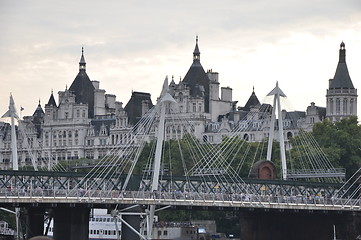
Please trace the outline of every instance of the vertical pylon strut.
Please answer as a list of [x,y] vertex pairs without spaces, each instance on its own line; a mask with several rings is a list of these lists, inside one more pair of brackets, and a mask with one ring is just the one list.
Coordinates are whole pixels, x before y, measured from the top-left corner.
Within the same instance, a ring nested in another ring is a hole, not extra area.
[[[158,191],[159,176],[160,172],[160,166],[164,139],[165,127],[165,119],[166,103],[176,103],[172,96],[168,93],[168,80],[167,76],[164,82],[162,91],[159,102],[160,108],[160,115],[158,128],[156,149],[153,167],[152,184],[151,192]],[[155,205],[150,205],[149,209],[149,213],[147,223],[147,239],[151,239],[153,234],[152,228],[153,226],[153,221],[155,209]]]
[[286,97],[286,96],[279,87],[277,81],[276,83],[276,87],[266,96],[274,96],[273,106],[271,120],[270,130],[268,142],[267,156],[267,160],[271,161],[272,149],[272,144],[274,136],[275,111],[275,110],[277,106],[278,119],[279,137],[280,149],[282,168],[282,176],[285,181],[287,178],[287,168],[285,150],[284,141],[283,124],[282,111],[280,101],[280,97]]

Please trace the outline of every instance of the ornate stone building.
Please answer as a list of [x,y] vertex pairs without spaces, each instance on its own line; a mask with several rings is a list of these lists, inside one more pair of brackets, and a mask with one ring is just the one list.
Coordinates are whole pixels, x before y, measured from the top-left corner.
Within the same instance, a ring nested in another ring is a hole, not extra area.
[[[116,96],[100,88],[100,81],[91,81],[87,73],[83,48],[79,64],[79,71],[69,88],[58,92],[58,102],[52,92],[43,110],[39,103],[33,115],[25,117],[21,120],[17,129],[18,137],[19,166],[30,166],[34,160],[37,165],[45,167],[51,166],[53,162],[61,160],[69,161],[80,158],[95,159],[101,158],[111,151],[115,146],[122,146],[133,142],[132,136],[128,134],[132,128],[153,106],[150,93],[133,92],[126,106],[116,100]],[[244,106],[237,106],[237,101],[232,100],[232,89],[228,87],[220,87],[219,74],[211,70],[205,71],[200,60],[200,54],[197,37],[193,55],[193,61],[185,77],[176,83],[173,76],[169,85],[169,90],[176,103],[167,106],[166,125],[166,139],[174,139],[181,138],[187,132],[193,133],[201,142],[220,143],[223,137],[237,130],[237,134],[242,138],[248,141],[261,141],[268,137],[272,106],[268,104],[261,104],[253,90],[248,100]],[[314,123],[321,121],[326,117],[334,121],[346,117],[356,115],[357,99],[357,91],[354,87],[349,76],[345,60],[345,46],[342,42],[340,52],[340,57],[335,76],[331,81],[327,93],[327,108],[317,106],[312,102],[306,111],[282,112],[284,135],[285,140],[296,135],[300,127],[310,131]],[[10,124],[0,122],[0,168],[5,169],[11,168],[10,157]],[[147,139],[153,139],[155,127]],[[174,120],[174,115],[181,120]]]
[[326,107],[326,116],[329,120],[334,121],[338,121],[344,118],[352,116],[357,116],[357,89],[355,89],[349,74],[346,62],[346,51],[344,41],[340,45],[339,56],[339,60],[334,77],[334,78],[329,80],[329,88],[327,89],[326,100],[327,98]]

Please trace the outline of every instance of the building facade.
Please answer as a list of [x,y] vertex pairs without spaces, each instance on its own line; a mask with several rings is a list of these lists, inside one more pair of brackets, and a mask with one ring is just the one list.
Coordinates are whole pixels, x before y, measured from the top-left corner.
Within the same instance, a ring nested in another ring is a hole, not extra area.
[[[133,92],[129,101],[124,108],[122,102],[117,101],[115,94],[108,94],[105,90],[100,88],[100,81],[91,81],[87,74],[84,53],[82,49],[78,73],[69,88],[58,92],[58,102],[52,91],[43,111],[40,101],[32,117],[28,116],[21,120],[17,128],[19,165],[23,167],[35,164],[42,167],[50,167],[58,161],[69,161],[82,158],[91,159],[99,159],[109,153],[113,148],[132,143],[133,139],[128,133],[147,112],[154,107],[149,93]],[[254,89],[244,106],[237,106],[238,102],[233,100],[231,87],[220,87],[219,74],[211,70],[205,71],[201,63],[197,36],[191,66],[183,79],[176,83],[173,76],[169,84],[169,92],[176,102],[169,105],[167,109],[165,129],[166,139],[178,139],[183,137],[185,133],[193,133],[200,141],[212,143],[220,143],[223,137],[237,131],[238,136],[248,141],[257,142],[265,140],[269,136],[272,108],[271,104],[260,104]],[[330,80],[326,98],[327,102],[326,108],[317,106],[312,102],[306,111],[282,112],[285,140],[297,135],[299,127],[311,131],[314,124],[326,118],[335,121],[351,116],[356,116],[357,100],[357,91],[353,85],[347,69],[345,58],[345,45],[341,42],[340,56],[334,79]],[[5,169],[11,168],[11,150],[10,125],[0,121],[0,168]],[[151,132],[148,139],[154,138],[155,128]]]
[[327,89],[326,100],[326,117],[331,121],[338,121],[344,118],[352,116],[357,116],[357,89],[355,89],[349,74],[346,62],[346,51],[344,41],[340,45],[339,56],[339,60],[334,77],[334,78],[329,80],[329,88]]

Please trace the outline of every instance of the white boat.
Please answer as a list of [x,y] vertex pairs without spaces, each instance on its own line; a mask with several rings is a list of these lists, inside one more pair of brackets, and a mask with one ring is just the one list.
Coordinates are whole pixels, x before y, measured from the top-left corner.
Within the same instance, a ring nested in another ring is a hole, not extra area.
[[[89,220],[89,240],[116,240],[117,238],[116,229],[115,225],[114,218],[109,215],[106,210],[102,209],[94,209]],[[53,237],[53,221],[50,221],[49,229],[48,230],[48,235],[46,236]],[[47,222],[46,220],[44,229],[48,226],[49,222],[48,220]],[[118,230],[120,227],[121,223],[117,222],[118,226]]]

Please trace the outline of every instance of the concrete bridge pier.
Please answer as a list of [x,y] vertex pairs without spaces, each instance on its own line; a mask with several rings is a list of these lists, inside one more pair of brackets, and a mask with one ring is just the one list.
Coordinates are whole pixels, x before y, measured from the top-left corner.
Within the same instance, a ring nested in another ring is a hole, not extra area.
[[333,239],[334,227],[335,225],[337,239],[357,239],[358,236],[361,236],[361,213],[348,211],[341,212],[333,211],[309,211],[305,210],[301,211],[293,210],[266,210],[249,209],[251,210],[241,210],[240,217],[241,239],[252,240],[300,240],[309,239],[328,240]]
[[54,240],[62,240],[66,239],[71,240],[88,240],[89,228],[89,221],[90,209],[86,207],[58,207],[53,209],[54,215]]
[[45,210],[44,208],[36,207],[30,207],[26,209],[26,235],[28,239],[35,236],[39,236],[43,235],[44,231],[44,218]]
[[[137,231],[139,232],[140,228],[140,224],[141,220],[140,215],[123,215],[123,219],[133,228]],[[121,239],[133,240],[137,240],[140,238],[139,237],[134,231],[124,224],[122,224],[122,228]],[[142,211],[140,207],[138,206],[125,211],[124,212],[140,213]]]

